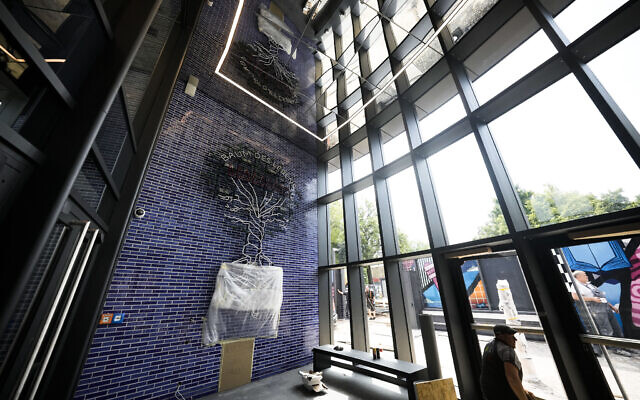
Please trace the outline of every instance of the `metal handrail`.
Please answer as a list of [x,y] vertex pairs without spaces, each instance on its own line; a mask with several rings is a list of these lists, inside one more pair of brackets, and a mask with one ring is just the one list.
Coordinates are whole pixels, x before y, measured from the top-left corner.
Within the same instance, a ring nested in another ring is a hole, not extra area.
[[581,340],[585,343],[597,344],[609,346],[613,346],[623,348],[629,348],[633,349],[640,350],[640,341],[632,339],[624,338],[612,337],[608,337],[590,334],[581,334],[580,336]]
[[82,226],[82,230],[79,236],[68,264],[62,280],[46,319],[43,327],[40,333],[23,374],[17,389],[14,395],[14,399],[19,399],[23,389],[24,389],[41,347],[48,332],[59,303],[71,274],[72,268],[75,263],[90,225],[90,221],[83,221],[79,222],[74,222],[74,223]]

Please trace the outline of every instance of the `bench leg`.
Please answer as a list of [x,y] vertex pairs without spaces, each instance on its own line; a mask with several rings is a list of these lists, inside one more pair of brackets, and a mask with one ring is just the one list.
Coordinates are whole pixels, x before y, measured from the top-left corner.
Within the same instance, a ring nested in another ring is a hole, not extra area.
[[414,383],[415,381],[412,379],[407,379],[407,385],[408,399],[411,400],[416,400],[416,396],[415,392]]
[[330,355],[315,353],[314,355],[314,359],[313,364],[314,372],[318,372],[328,368],[331,366],[331,357]]

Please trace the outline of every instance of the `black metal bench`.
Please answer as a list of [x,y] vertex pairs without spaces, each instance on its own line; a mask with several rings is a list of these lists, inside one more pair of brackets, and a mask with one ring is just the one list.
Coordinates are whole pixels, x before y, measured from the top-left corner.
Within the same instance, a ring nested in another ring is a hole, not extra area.
[[[328,368],[333,365],[350,370],[407,388],[409,399],[415,399],[413,384],[416,381],[428,379],[427,371],[426,367],[399,360],[373,359],[373,354],[352,349],[334,350],[335,345],[321,345],[313,348],[314,364],[314,371],[317,372]],[[338,359],[344,360],[348,362],[339,361]]]

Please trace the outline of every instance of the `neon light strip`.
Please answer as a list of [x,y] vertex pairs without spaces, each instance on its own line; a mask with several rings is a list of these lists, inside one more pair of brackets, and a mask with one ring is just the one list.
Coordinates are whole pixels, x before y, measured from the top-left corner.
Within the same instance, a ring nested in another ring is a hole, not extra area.
[[440,33],[457,14],[461,9],[469,0],[464,0],[460,1],[453,11],[428,40],[424,42],[422,48],[416,53],[411,58],[392,78],[382,89],[370,99],[357,111],[344,122],[332,131],[326,134],[324,138],[321,138],[302,125],[256,95],[220,72],[223,64],[228,54],[244,4],[244,0],[239,0],[238,5],[227,41],[221,57],[215,69],[215,73],[245,93],[304,131],[320,141],[325,141],[337,131],[346,125],[358,115],[369,105],[374,101],[419,57],[439,35]]

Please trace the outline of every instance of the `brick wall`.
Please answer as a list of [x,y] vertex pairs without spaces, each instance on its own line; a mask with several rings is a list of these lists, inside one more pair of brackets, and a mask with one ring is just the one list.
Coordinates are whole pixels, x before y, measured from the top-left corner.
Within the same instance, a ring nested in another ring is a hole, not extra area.
[[[220,346],[204,347],[201,343],[201,318],[206,315],[220,263],[239,258],[245,232],[225,219],[225,203],[216,196],[211,179],[217,172],[211,161],[231,147],[243,147],[262,153],[282,164],[294,180],[297,192],[291,220],[286,230],[271,232],[264,244],[266,254],[284,270],[284,297],[277,339],[256,339],[252,379],[258,379],[304,365],[311,361],[311,347],[318,343],[317,288],[316,162],[314,157],[257,122],[263,110],[255,110],[251,119],[232,109],[220,99],[222,90],[237,101],[242,98],[227,87],[214,88],[214,82],[208,82],[210,90],[220,91],[214,98],[200,90],[194,99],[184,94],[184,80],[180,79],[177,84],[136,205],[145,209],[146,217],[131,221],[102,312],[125,312],[124,324],[97,327],[75,395],[78,399],[172,398],[179,383],[183,396],[196,398],[217,391],[220,361]],[[208,42],[195,37],[183,69],[191,70],[202,62],[201,56]],[[208,18],[205,12],[197,30],[203,33],[202,22]]]

